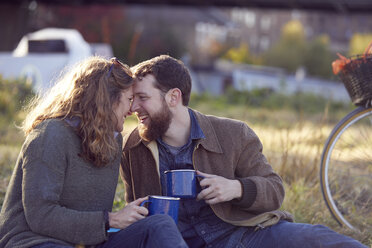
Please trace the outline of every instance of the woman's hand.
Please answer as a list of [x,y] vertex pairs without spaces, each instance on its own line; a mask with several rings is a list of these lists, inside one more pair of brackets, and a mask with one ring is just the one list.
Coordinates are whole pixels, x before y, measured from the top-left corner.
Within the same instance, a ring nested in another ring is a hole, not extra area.
[[204,189],[197,195],[197,200],[204,200],[208,204],[214,204],[229,201],[236,198],[241,198],[242,194],[242,190],[241,183],[237,180],[233,180],[225,178],[220,176],[204,173],[197,171],[197,174],[204,177],[200,182],[200,186]]
[[110,212],[109,215],[109,219],[110,227],[116,228],[123,229],[134,223],[139,220],[143,219],[144,218],[148,215],[148,211],[146,207],[139,206],[143,201],[147,199],[147,197],[143,197],[145,198],[139,198],[136,200],[128,204],[122,209],[117,212]]

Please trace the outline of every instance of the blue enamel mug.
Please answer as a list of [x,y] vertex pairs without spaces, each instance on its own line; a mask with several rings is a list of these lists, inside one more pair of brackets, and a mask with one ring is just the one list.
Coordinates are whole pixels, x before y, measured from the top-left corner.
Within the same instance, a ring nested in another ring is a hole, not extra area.
[[187,169],[180,170],[173,170],[165,171],[166,183],[166,196],[177,197],[184,199],[189,199],[196,198],[198,193],[197,186],[198,182],[197,177],[204,177],[197,174],[195,170]]
[[149,212],[148,216],[154,215],[157,214],[166,214],[172,217],[176,224],[177,224],[178,220],[178,214],[179,204],[180,198],[171,197],[167,196],[162,196],[152,195],[147,198],[149,199],[144,201],[139,205],[142,206],[146,203],[147,203],[147,207]]

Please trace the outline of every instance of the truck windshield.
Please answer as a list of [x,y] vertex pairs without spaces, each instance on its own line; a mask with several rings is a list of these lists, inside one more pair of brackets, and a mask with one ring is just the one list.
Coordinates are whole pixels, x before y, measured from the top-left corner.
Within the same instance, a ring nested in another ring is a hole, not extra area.
[[29,40],[28,43],[28,52],[31,53],[67,53],[66,45],[64,40],[58,39],[49,39],[47,40]]

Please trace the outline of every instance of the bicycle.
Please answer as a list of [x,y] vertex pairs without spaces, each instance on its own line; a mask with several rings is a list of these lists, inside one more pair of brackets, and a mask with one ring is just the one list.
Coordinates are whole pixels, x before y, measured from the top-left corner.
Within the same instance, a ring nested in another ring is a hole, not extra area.
[[354,56],[344,61],[343,67],[337,75],[340,77],[350,96],[353,103],[357,108],[345,116],[333,129],[325,144],[321,158],[320,173],[320,183],[323,197],[329,210],[336,221],[342,226],[346,226],[354,230],[372,230],[372,54],[366,54]]

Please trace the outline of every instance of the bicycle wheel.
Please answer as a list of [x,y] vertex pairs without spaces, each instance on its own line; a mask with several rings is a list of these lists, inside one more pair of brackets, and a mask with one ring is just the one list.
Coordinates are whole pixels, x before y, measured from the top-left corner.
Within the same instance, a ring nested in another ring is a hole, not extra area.
[[339,224],[355,230],[372,230],[372,107],[365,108],[359,107],[350,113],[339,122],[333,130],[327,141],[322,154],[320,175],[321,177],[321,190],[327,206],[333,216]]

